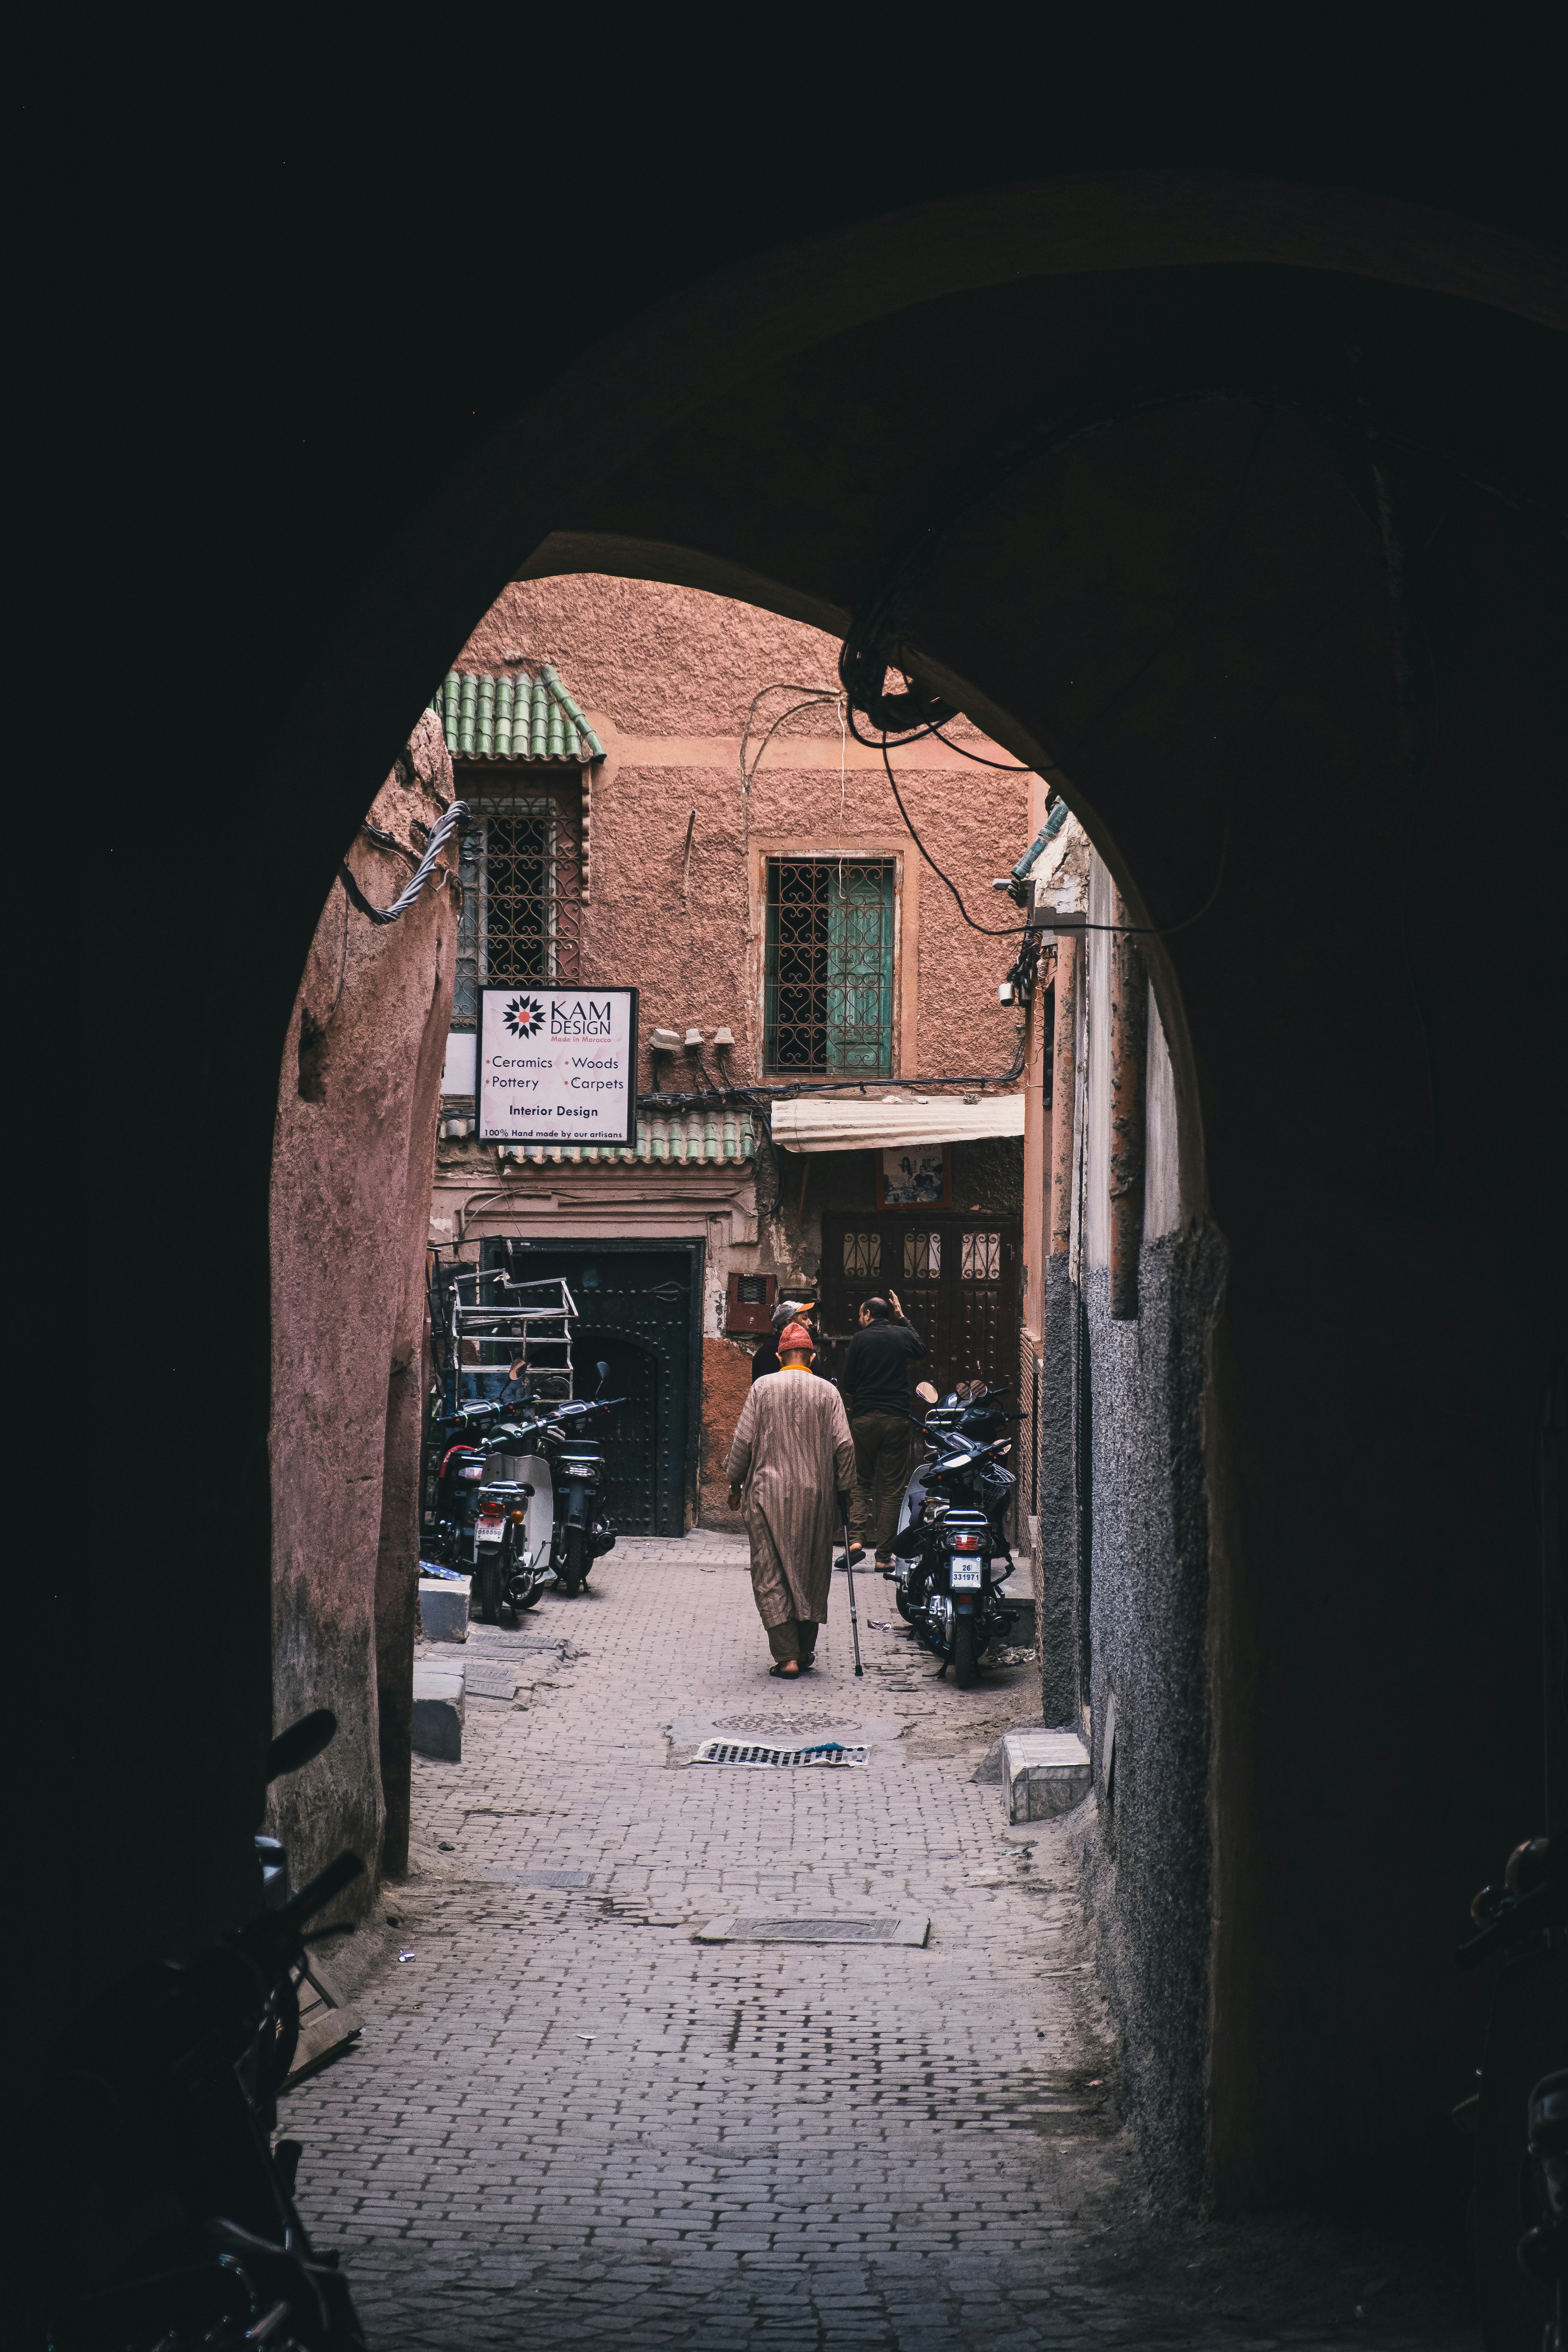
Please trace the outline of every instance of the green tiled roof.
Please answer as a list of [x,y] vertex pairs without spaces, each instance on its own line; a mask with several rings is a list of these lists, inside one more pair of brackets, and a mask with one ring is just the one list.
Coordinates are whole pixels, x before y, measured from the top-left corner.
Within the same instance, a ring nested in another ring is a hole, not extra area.
[[584,1145],[508,1145],[500,1147],[500,1157],[531,1165],[608,1163],[656,1165],[717,1165],[750,1163],[755,1153],[754,1122],[751,1111],[725,1106],[706,1108],[685,1114],[638,1114],[635,1147],[599,1147]]
[[441,717],[447,747],[454,758],[567,761],[586,765],[605,757],[604,746],[552,664],[545,662],[535,676],[509,669],[505,674],[450,671],[430,705]]

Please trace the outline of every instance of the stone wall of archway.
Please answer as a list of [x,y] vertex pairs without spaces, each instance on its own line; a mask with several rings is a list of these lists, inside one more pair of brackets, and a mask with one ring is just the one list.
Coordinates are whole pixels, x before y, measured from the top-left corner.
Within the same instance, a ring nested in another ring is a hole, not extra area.
[[[277,674],[305,677],[286,751],[270,726],[237,749],[234,806],[205,801],[202,840],[158,849],[190,889],[209,963],[224,938],[248,981],[225,1036],[236,1333],[237,1487],[247,1517],[265,1522],[266,1171],[279,1045],[331,866],[441,669],[507,576],[591,547],[595,570],[646,565],[812,619],[847,614],[945,480],[1026,408],[1077,413],[1200,382],[1225,397],[1121,417],[969,514],[910,604],[912,640],[994,740],[1058,769],[1125,895],[1155,923],[1184,923],[1210,893],[1228,822],[1225,888],[1210,917],[1167,942],[1169,1029],[1200,1188],[1232,1245],[1232,1273],[1208,1418],[1226,1498],[1208,1640],[1216,1880],[1207,2088],[1208,2177],[1224,2195],[1284,2197],[1442,2169],[1444,2114],[1476,2043],[1479,2002],[1447,1969],[1466,1898],[1540,1805],[1534,1636],[1540,1565],[1522,1469],[1561,1307],[1562,1128],[1541,1078],[1563,1030],[1562,971],[1542,946],[1556,919],[1562,550],[1548,526],[1555,485],[1550,260],[1471,227],[1370,197],[1183,181],[970,198],[738,269],[585,357],[408,524],[397,484],[353,551],[341,549],[306,649],[276,621]],[[266,1693],[267,1544],[257,1531],[237,1543],[222,1633],[236,1664],[217,1694],[193,1669],[184,1720],[151,1726],[106,1685],[90,1754],[142,1740],[153,1836],[113,1883],[117,1927],[60,1980],[66,2004],[112,1961],[206,1932],[245,1901]],[[1384,558],[1362,416],[1345,373],[1353,341],[1397,459],[1442,724],[1418,794],[1400,753]],[[289,847],[262,904],[204,897],[213,863],[237,873],[258,800]],[[1502,915],[1454,878],[1479,780],[1508,867]],[[148,1133],[132,1054],[107,1093],[132,1160]],[[113,934],[127,982],[156,993],[161,964],[136,916]],[[174,1378],[194,1378],[200,1323],[178,1307],[164,1348]],[[133,1175],[116,1211],[139,1234],[155,1204]],[[95,1818],[90,1770],[62,1804],[67,1826]],[[192,1741],[211,1759],[202,1790],[185,1788]],[[1161,232],[1127,239],[1129,205]]]

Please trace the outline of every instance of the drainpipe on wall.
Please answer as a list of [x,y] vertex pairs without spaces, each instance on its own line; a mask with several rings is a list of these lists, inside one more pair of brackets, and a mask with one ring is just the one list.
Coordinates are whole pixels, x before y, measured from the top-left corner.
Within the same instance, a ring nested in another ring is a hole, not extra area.
[[[1118,931],[1112,942],[1110,1007],[1110,1313],[1112,1319],[1136,1320],[1139,1311],[1139,1264],[1144,1221],[1146,1101],[1145,1081],[1148,986],[1143,954],[1136,940]],[[1116,922],[1128,919],[1118,892]]]
[[1070,1242],[1075,1139],[1077,1003],[1080,948],[1078,939],[1059,932],[1057,939],[1054,994],[1052,1155],[1049,1254],[1054,1256],[1067,1254]]

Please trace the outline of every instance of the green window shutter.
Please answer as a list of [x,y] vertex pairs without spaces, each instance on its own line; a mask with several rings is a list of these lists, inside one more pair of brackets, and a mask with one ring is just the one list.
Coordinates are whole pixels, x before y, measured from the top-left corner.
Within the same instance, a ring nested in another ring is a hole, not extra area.
[[806,858],[769,860],[764,941],[764,1066],[775,1072],[874,1077],[891,1072],[895,867],[889,862]]
[[827,949],[825,1014],[826,1069],[830,1072],[885,1076],[890,1073],[893,988],[894,871],[890,865],[834,865],[827,877]]

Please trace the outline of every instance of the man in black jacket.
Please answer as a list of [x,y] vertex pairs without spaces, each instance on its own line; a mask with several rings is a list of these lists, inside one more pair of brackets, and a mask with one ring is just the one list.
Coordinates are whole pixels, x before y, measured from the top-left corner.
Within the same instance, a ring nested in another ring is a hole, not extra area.
[[[849,1344],[839,1382],[855,1446],[857,1482],[851,1528],[851,1560],[863,1557],[865,1541],[874,1529],[878,1567],[889,1567],[900,1504],[908,1477],[910,1435],[908,1367],[926,1354],[924,1344],[903,1314],[896,1294],[890,1291],[887,1298],[872,1297],[859,1310],[860,1328]],[[880,1489],[874,1509],[874,1488]]]

